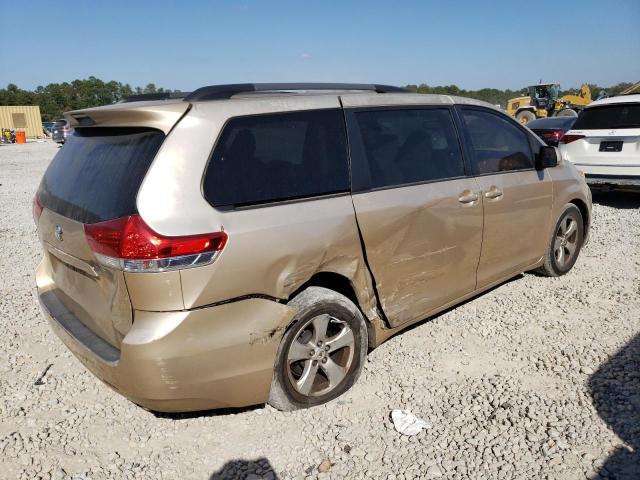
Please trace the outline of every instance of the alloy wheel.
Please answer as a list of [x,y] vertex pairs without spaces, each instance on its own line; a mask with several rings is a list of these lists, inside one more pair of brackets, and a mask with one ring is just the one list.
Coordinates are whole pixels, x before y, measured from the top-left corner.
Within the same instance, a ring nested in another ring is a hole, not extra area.
[[300,394],[306,396],[319,396],[324,395],[335,389],[346,377],[354,360],[355,348],[355,341],[354,334],[349,324],[327,314],[322,314],[309,319],[300,329],[288,350],[286,367],[289,380],[293,388]]
[[560,223],[558,226],[554,242],[554,255],[557,265],[562,268],[569,264],[573,259],[578,248],[578,220],[572,215],[567,215]]

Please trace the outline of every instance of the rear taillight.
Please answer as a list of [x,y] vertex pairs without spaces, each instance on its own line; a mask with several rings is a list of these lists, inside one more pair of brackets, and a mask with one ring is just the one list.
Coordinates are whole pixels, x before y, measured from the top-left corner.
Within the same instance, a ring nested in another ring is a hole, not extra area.
[[70,131],[70,127],[66,126],[62,128],[63,133],[64,132],[66,132]]
[[585,136],[584,135],[580,135],[566,134],[560,139],[560,143],[565,144],[567,144],[580,139],[585,138]]
[[227,236],[225,232],[174,237],[163,236],[152,230],[138,214],[117,219],[84,226],[85,234],[89,245],[99,262],[106,266],[132,272],[159,272],[205,265],[213,262],[227,242]]
[[556,131],[544,133],[543,132],[542,137],[545,141],[549,141],[558,142],[562,139],[564,135],[564,131],[562,130],[556,130]]
[[32,212],[34,221],[36,225],[36,227],[38,226],[40,217],[42,213],[43,207],[43,206],[37,194],[36,194],[33,199],[32,206]]

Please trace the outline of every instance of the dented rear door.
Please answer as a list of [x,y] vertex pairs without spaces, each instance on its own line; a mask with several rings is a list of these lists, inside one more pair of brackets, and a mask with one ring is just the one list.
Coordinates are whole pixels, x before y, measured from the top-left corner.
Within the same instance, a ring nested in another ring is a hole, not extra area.
[[432,311],[473,291],[476,285],[476,271],[481,250],[483,211],[475,179],[468,177],[450,108],[445,106],[435,107],[412,106],[403,108],[365,108],[346,110],[352,161],[353,202],[368,261],[382,306],[389,321],[394,326],[425,317]]

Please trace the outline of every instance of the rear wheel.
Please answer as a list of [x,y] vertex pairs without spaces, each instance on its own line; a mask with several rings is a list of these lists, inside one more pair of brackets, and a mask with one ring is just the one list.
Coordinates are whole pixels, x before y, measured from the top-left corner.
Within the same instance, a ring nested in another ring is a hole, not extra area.
[[584,227],[582,214],[576,205],[572,204],[566,204],[555,226],[545,258],[544,264],[536,271],[548,276],[560,276],[566,274],[574,266],[582,246],[584,233]]
[[534,113],[528,110],[525,110],[518,113],[517,112],[516,118],[521,124],[526,125],[532,121],[536,119],[536,117]]
[[270,404],[276,408],[287,411],[319,405],[338,397],[352,386],[360,375],[367,354],[367,328],[364,318],[355,304],[341,294],[322,287],[309,287],[293,299],[288,305],[298,310],[292,325],[284,335],[278,351],[269,400]]
[[574,110],[569,108],[561,110],[554,116],[563,117],[577,117],[578,113]]

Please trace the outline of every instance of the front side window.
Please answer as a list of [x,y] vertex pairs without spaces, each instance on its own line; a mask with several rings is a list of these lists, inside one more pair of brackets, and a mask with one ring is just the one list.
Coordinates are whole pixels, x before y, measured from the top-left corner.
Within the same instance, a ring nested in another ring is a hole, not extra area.
[[531,148],[527,134],[518,127],[499,115],[490,112],[479,110],[462,108],[462,115],[465,129],[471,144],[474,173],[481,175],[486,174],[514,171],[533,168],[533,160],[531,152]]
[[318,110],[310,111],[260,115],[233,118],[226,125],[217,144],[204,177],[204,196],[214,207],[231,207],[287,200],[349,191],[349,171],[344,120],[341,110]]
[[463,160],[457,135],[449,108],[430,108],[428,109],[408,109],[365,111],[356,112],[355,116],[360,135],[369,178],[369,188],[378,188],[461,177],[465,175]]

